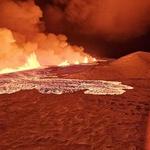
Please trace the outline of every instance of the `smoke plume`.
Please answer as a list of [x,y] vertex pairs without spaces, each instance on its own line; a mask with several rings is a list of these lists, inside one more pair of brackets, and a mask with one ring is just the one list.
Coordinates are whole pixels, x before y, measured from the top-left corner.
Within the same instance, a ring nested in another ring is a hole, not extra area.
[[9,68],[17,68],[21,66],[26,63],[28,57],[34,52],[37,56],[37,58],[41,66],[50,65],[57,65],[66,60],[70,63],[74,63],[77,59],[80,63],[83,61],[85,56],[89,58],[89,60],[93,58],[84,52],[82,47],[72,46],[67,43],[67,37],[64,35],[56,35],[51,33],[47,34],[44,33],[45,25],[44,27],[44,22],[40,21],[40,19],[42,16],[42,12],[39,6],[35,5],[34,1],[30,0],[26,1],[0,0],[0,37],[0,69]]
[[[123,41],[137,37],[138,37],[146,33],[150,26],[150,1],[148,0],[114,0],[116,1],[108,0],[99,0],[95,1],[89,0],[61,0],[54,2],[53,7],[49,6],[44,13],[45,13],[46,27],[50,23],[52,23],[52,20],[48,20],[47,18],[53,18],[54,20],[54,16],[57,16],[53,22],[57,28],[60,25],[70,27],[70,30],[72,30],[72,25],[75,32],[80,32],[80,34],[89,35],[94,35],[103,37],[105,40],[112,41]],[[59,7],[60,5],[66,7]],[[62,21],[62,17],[64,20],[66,21]],[[51,14],[56,14],[54,15]]]

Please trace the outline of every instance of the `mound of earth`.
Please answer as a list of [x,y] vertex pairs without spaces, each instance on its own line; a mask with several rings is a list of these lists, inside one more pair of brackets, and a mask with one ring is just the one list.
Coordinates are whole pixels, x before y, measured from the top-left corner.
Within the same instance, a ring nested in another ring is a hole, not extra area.
[[125,78],[150,78],[150,53],[146,52],[143,52],[139,51],[125,56],[113,61],[113,62],[110,63],[103,66],[99,65],[94,68],[91,69],[86,71],[86,72],[77,73],[69,76],[71,78],[78,78],[83,79],[87,78],[92,79],[96,79],[115,80]]

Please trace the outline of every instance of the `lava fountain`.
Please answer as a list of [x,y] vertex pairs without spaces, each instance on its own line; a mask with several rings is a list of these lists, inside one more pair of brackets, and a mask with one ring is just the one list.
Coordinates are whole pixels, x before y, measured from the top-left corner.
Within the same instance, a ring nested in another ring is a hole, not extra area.
[[0,74],[8,73],[20,71],[33,69],[41,67],[36,57],[36,54],[35,53],[31,53],[29,57],[28,56],[27,61],[23,66],[19,66],[21,67],[15,69],[11,68],[6,68],[0,71]]

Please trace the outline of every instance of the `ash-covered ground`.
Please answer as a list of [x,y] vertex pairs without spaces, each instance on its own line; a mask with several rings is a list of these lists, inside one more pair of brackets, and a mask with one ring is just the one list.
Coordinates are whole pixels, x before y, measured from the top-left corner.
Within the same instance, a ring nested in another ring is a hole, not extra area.
[[[142,150],[148,148],[148,126],[150,94],[150,53],[139,52],[124,57],[114,61],[100,62],[96,64],[92,64],[64,67],[49,67],[46,69],[25,71],[11,74],[2,75],[0,79],[1,85],[1,92],[6,93],[0,95],[0,149],[5,150],[11,149],[18,150],[82,150],[102,150],[106,149],[113,150]],[[115,87],[127,85],[135,88],[127,91],[120,95],[106,95],[85,94],[86,90],[88,90],[87,85],[91,87],[95,86],[99,89],[103,88],[106,94],[107,86],[112,90]],[[80,82],[87,84],[86,87],[72,92],[48,92],[47,90],[41,93],[38,92],[36,86],[41,86],[43,84],[53,89],[56,87],[64,87],[64,81],[68,83],[64,90],[72,88],[81,87]],[[11,89],[15,85],[19,91]],[[31,86],[33,90],[27,89],[21,87],[29,87]],[[13,90],[12,94],[6,94],[7,92]],[[119,81],[117,82],[108,82],[110,81]],[[47,92],[50,94],[41,94]],[[121,81],[124,85],[120,84]],[[32,87],[30,84],[32,81]]]

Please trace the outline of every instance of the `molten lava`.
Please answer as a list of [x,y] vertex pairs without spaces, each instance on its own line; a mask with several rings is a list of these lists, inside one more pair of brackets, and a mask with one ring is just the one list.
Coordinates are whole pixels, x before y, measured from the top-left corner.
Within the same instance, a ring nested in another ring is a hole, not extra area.
[[77,65],[80,64],[79,61],[75,61],[76,66]]
[[88,63],[88,58],[86,56],[83,61],[83,63]]
[[40,65],[36,57],[36,54],[35,53],[31,53],[29,57],[28,56],[27,61],[24,65],[17,68],[7,68],[0,71],[0,74],[8,73],[20,71],[34,69],[35,68],[39,68],[40,66]]
[[77,59],[74,63],[69,63],[68,60],[66,60],[60,63],[58,66],[69,66],[71,64],[78,65],[83,63],[88,64],[86,63],[96,62],[97,61],[96,58],[92,58],[94,59],[92,61],[87,58],[89,57],[83,57],[85,58],[81,61],[83,62],[79,62]]
[[[40,68],[41,66],[37,59],[36,55],[33,51],[33,53],[31,53],[29,57],[28,56],[27,61],[24,65],[17,68],[6,68],[0,71],[0,75],[1,74],[16,72],[26,70],[34,69],[36,68]],[[68,66],[71,64],[67,61],[69,60],[66,60],[62,62],[57,66]],[[92,61],[89,61],[87,57],[84,57],[83,61],[81,62],[86,63],[88,63]],[[73,64],[77,65],[81,64],[80,63],[78,60],[73,63]],[[93,58],[92,62],[93,62],[97,61],[95,60],[97,59]]]
[[96,58],[93,58],[93,62],[96,62],[97,61]]
[[66,66],[70,65],[66,59],[65,61],[59,64],[58,66]]

